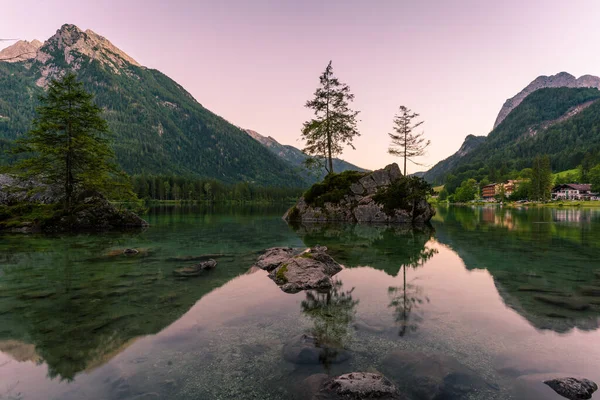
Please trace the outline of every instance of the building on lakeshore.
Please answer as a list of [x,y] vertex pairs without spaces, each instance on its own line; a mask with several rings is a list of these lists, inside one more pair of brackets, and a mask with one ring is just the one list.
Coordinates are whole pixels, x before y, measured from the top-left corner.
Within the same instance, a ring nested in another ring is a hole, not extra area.
[[509,180],[504,183],[493,183],[486,185],[481,188],[482,194],[482,198],[486,201],[495,201],[499,195],[501,195],[504,191],[504,197],[507,198],[511,196],[518,187],[518,185],[523,181],[517,180]]
[[600,200],[600,195],[596,193],[592,193],[591,188],[591,184],[561,184],[556,186],[552,190],[552,199],[557,200]]
[[494,183],[493,183],[486,185],[481,188],[482,197],[484,201],[495,201],[496,194],[499,192],[498,184]]

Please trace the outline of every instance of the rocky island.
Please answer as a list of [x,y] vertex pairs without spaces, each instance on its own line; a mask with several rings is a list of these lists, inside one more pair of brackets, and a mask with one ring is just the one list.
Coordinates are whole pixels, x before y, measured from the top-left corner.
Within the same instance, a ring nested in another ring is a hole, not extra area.
[[431,187],[420,178],[403,176],[397,164],[393,163],[382,169],[368,173],[353,171],[348,171],[338,174],[331,174],[326,177],[323,182],[313,185],[283,217],[287,222],[342,222],[375,223],[404,223],[421,224],[429,222],[435,213],[434,209],[427,201],[427,195],[431,193]]
[[106,231],[143,228],[148,226],[147,222],[131,211],[117,208],[100,193],[88,190],[78,191],[76,198],[76,204],[69,214],[63,208],[60,188],[40,184],[33,181],[19,181],[7,175],[0,175],[0,231],[4,231],[16,233],[30,233],[39,232],[52,233],[74,231]]

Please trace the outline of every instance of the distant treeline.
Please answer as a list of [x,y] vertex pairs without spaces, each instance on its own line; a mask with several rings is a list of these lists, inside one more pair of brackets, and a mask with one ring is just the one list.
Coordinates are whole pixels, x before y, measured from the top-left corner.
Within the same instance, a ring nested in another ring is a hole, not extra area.
[[158,176],[136,175],[131,178],[134,191],[140,199],[166,201],[192,201],[213,203],[230,202],[273,202],[294,201],[302,195],[303,189],[299,188],[264,187],[246,183],[240,183],[228,185],[213,179],[204,179],[162,175]]

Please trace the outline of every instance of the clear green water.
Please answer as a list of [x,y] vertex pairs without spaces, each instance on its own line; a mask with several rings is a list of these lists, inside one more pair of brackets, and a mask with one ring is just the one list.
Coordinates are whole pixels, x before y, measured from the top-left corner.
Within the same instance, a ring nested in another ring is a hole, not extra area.
[[[289,227],[280,219],[285,207],[260,208],[156,209],[147,217],[152,227],[141,233],[50,237],[14,235],[0,236],[0,399],[297,399],[304,379],[314,373],[340,374],[355,371],[381,371],[384,358],[395,349],[453,356],[492,384],[493,390],[468,398],[495,399],[519,398],[521,376],[541,372],[581,375],[600,383],[600,332],[600,211],[572,209],[439,208],[431,229],[415,230],[399,227],[341,225]],[[328,296],[311,292],[285,295],[262,271],[248,271],[261,250],[275,246],[303,247],[324,244],[345,269],[336,276],[336,291]],[[339,364],[296,365],[283,359],[282,348],[291,338],[307,332],[324,342],[348,349],[351,358]],[[194,263],[176,259],[207,254],[217,254],[218,268],[194,279],[177,280],[171,271]],[[120,254],[125,247],[141,250],[135,257]]]

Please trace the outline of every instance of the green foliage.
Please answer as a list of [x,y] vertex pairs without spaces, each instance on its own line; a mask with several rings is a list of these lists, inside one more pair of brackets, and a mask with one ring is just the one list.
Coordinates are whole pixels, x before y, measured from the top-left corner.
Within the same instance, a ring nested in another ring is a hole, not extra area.
[[338,174],[328,174],[323,181],[315,184],[304,194],[304,198],[307,204],[313,206],[322,207],[326,202],[334,203],[338,203],[343,199],[345,195],[349,194],[351,185],[359,180],[366,175],[366,173],[348,170]]
[[408,177],[404,176],[395,181],[389,186],[378,191],[373,198],[374,201],[382,205],[385,212],[389,215],[393,215],[395,210],[400,209],[411,212],[416,202],[427,197],[427,195],[433,194],[433,189],[426,181],[421,178],[412,176]]
[[423,139],[423,133],[415,133],[412,131],[422,125],[423,121],[413,123],[413,119],[418,118],[419,114],[413,112],[405,106],[399,106],[399,114],[396,114],[394,120],[394,128],[395,133],[388,133],[391,140],[391,144],[388,150],[389,155],[390,154],[404,158],[404,168],[403,172],[406,177],[407,173],[407,160],[417,164],[411,159],[425,155],[425,150],[429,145],[431,141]]
[[291,221],[298,221],[300,218],[300,213],[298,208],[294,205],[290,210],[288,216],[288,220]]
[[287,283],[287,277],[284,275],[286,274],[288,265],[287,264],[283,264],[277,271],[276,274],[276,278],[278,282],[283,283]]
[[599,164],[589,170],[589,180],[592,185],[592,186],[591,190],[596,193],[600,193],[600,164]]
[[439,200],[443,201],[447,200],[449,195],[447,190],[444,187],[439,193]]
[[256,203],[262,203],[295,201],[302,193],[302,189],[298,188],[274,187],[264,187],[246,183],[226,184],[213,179],[202,179],[198,178],[167,175],[136,175],[131,178],[133,189],[139,199],[167,201],[191,201],[211,203],[236,202],[241,203],[251,202]]
[[[425,176],[430,182],[445,183],[450,193],[457,188],[462,181],[471,178],[481,181],[485,176],[493,183],[515,178],[519,171],[531,166],[536,156],[544,154],[549,155],[552,168],[559,171],[575,168],[587,157],[587,166],[594,165],[600,162],[600,100],[600,91],[592,88],[547,88],[534,91],[517,107],[488,135],[487,139],[462,157],[454,158],[452,163],[444,163],[444,170],[434,166],[435,173]],[[589,102],[594,102],[577,114],[566,119],[559,119],[574,107]]]
[[550,158],[547,156],[539,156],[534,159],[532,170],[531,189],[531,200],[546,201],[550,200],[553,182],[552,181],[552,172],[550,164]]
[[32,223],[40,226],[53,219],[63,211],[61,210],[57,204],[47,204],[25,203],[18,204],[9,206],[5,205],[0,205],[0,230],[8,228],[19,227],[23,225],[23,223]]
[[522,200],[526,200],[530,199],[531,195],[531,182],[530,180],[526,180],[522,182],[521,182],[517,185],[515,190],[513,192],[510,197],[510,200],[515,201]]
[[[118,75],[109,67],[80,54],[74,64],[79,64],[78,77],[84,86],[85,90],[94,94],[96,104],[103,109],[109,128],[115,135],[113,146],[118,164],[130,175],[153,175],[166,174],[218,180],[229,184],[244,182],[257,186],[306,187],[306,183],[291,166],[250,137],[247,133],[206,109],[178,84],[157,70],[129,65],[122,66]],[[44,90],[34,84],[40,75],[40,63],[34,63],[28,70],[23,63],[0,63],[0,115],[8,117],[10,121],[0,123],[0,153],[10,148],[13,141],[29,130],[38,104],[37,96]],[[69,69],[60,50],[45,49],[54,57],[53,62],[61,69]],[[16,158],[1,154],[0,163],[13,162]]]
[[65,199],[65,210],[70,210],[74,203],[76,191],[95,191],[105,194],[119,192],[120,197],[130,192],[129,182],[113,161],[114,154],[109,141],[109,130],[106,122],[101,116],[102,110],[93,103],[93,96],[85,90],[74,74],[69,73],[59,80],[52,80],[46,93],[39,98],[41,104],[37,109],[38,117],[34,120],[33,129],[28,132],[26,136],[17,140],[13,153],[18,154],[26,154],[27,158],[22,159],[10,168],[11,173],[25,179],[31,179],[49,185],[58,185],[63,189],[61,197]]
[[305,122],[302,129],[302,137],[307,143],[303,150],[306,154],[323,158],[327,160],[326,171],[333,174],[333,157],[342,153],[344,144],[353,147],[352,142],[355,136],[359,136],[356,117],[360,112],[351,110],[349,104],[354,100],[354,96],[350,91],[349,86],[341,82],[333,74],[332,62],[330,61],[325,70],[319,78],[321,86],[316,89],[313,99],[306,102],[305,107],[312,109],[316,117]]
[[464,203],[469,202],[475,199],[477,192],[477,182],[473,179],[469,179],[462,182],[460,186],[456,191],[454,198],[454,202]]

